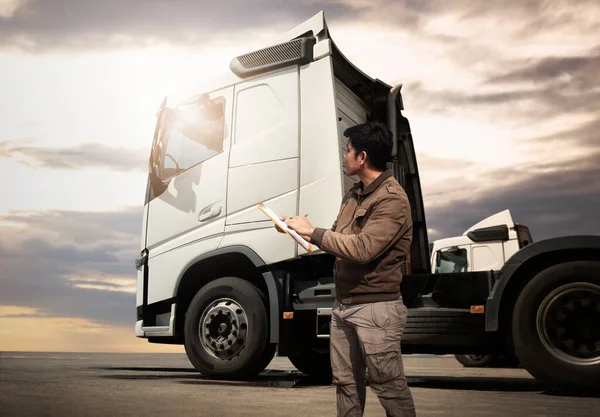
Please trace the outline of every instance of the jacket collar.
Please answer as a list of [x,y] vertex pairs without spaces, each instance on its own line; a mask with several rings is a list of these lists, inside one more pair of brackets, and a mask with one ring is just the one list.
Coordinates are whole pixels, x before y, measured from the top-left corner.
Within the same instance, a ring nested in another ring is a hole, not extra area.
[[363,185],[362,180],[354,185],[353,189],[356,193],[360,195],[364,195],[369,194],[376,190],[385,180],[393,175],[392,170],[388,169],[380,174],[378,177],[363,190]]

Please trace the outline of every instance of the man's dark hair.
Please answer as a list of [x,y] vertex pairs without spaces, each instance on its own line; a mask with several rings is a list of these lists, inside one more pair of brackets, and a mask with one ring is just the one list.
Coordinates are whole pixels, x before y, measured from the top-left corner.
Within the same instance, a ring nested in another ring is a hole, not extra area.
[[388,127],[382,123],[374,121],[364,123],[347,128],[344,132],[344,136],[348,138],[357,155],[363,151],[367,154],[368,160],[371,166],[376,169],[382,171],[386,170],[386,163],[391,160],[391,154],[393,147],[393,137],[392,133]]

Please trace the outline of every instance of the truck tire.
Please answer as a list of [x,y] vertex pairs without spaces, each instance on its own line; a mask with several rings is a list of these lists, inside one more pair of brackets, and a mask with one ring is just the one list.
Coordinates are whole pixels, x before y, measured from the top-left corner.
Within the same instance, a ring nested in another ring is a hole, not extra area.
[[518,298],[514,308],[512,322],[515,353],[523,367],[537,379],[547,386],[558,391],[580,393],[600,389],[600,306],[600,262],[576,261],[556,265],[548,268],[537,274],[524,288]]
[[466,367],[486,367],[494,365],[497,361],[498,358],[494,355],[468,355],[456,354],[455,357],[457,361]]
[[190,361],[199,372],[209,377],[221,379],[247,379],[255,376],[265,368],[274,356],[276,346],[268,343],[268,322],[267,313],[260,290],[250,283],[239,278],[227,277],[210,282],[197,293],[191,302],[186,314],[184,331],[185,339],[185,350]]
[[318,381],[331,382],[332,378],[332,374],[330,356],[329,352],[322,353],[312,350],[307,350],[300,355],[288,356],[288,358],[293,365],[301,372]]
[[481,367],[504,368],[514,368],[519,367],[519,362],[517,358],[511,355],[499,355],[495,354],[483,355],[464,355],[456,354],[455,357],[464,367]]

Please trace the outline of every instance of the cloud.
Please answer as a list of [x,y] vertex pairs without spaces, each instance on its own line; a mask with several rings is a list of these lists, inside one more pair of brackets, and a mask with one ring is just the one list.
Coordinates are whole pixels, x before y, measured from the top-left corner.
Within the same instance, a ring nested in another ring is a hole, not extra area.
[[567,235],[586,234],[600,234],[600,217],[597,213],[597,208],[600,204],[600,149],[584,158],[573,160],[565,164],[546,162],[531,165],[517,166],[511,170],[502,169],[483,172],[479,178],[472,180],[451,176],[446,180],[424,188],[427,226],[436,231],[434,239],[445,237],[460,235],[471,226],[486,217],[503,210],[510,209],[514,220],[519,223],[528,225],[535,240]]
[[20,156],[23,163],[29,166],[56,169],[76,170],[90,168],[101,168],[119,171],[146,171],[148,162],[148,150],[121,149],[96,143],[86,143],[72,147],[65,147],[61,148],[34,146],[25,146],[19,141],[0,142],[0,157],[8,158]]
[[[504,65],[515,68],[509,71],[497,69],[490,73],[486,79],[480,82],[477,89],[431,89],[421,81],[409,84],[411,99],[418,108],[437,113],[448,113],[465,108],[472,109],[486,105],[486,111],[500,111],[504,114],[514,113],[512,117],[542,120],[558,113],[579,113],[596,112],[600,105],[600,87],[595,76],[600,72],[600,49],[596,46],[586,54],[577,56],[555,56],[533,59],[507,61]],[[517,105],[520,112],[514,112]]]
[[107,325],[131,325],[135,319],[135,295],[132,290],[135,285],[136,274],[134,260],[139,254],[142,214],[139,208],[124,211],[106,212],[68,212],[64,211],[18,212],[0,216],[0,262],[2,273],[0,277],[0,305],[28,308],[36,307],[38,313],[52,317],[81,318]]
[[507,101],[520,100],[528,100],[536,103],[540,110],[532,113],[542,118],[557,112],[596,112],[600,105],[600,87],[597,82],[597,75],[600,70],[600,48],[596,47],[585,55],[575,56],[555,56],[534,60],[526,60],[518,64],[518,68],[502,74],[490,77],[487,83],[494,85],[523,85],[535,86],[535,89],[523,88],[511,92],[512,97],[507,97]]
[[458,150],[453,157],[444,157],[421,153],[417,155],[421,180],[427,206],[438,209],[453,204],[470,203],[489,200],[489,196],[498,196],[513,195],[516,190],[534,188],[523,196],[550,198],[554,195],[559,196],[582,194],[600,194],[600,143],[598,139],[598,130],[600,126],[600,117],[583,124],[561,130],[554,130],[548,135],[534,135],[514,140],[515,152],[524,150],[532,155],[508,165],[500,153],[498,161],[481,158],[465,159],[460,157],[461,153],[467,155],[468,151],[459,135],[455,141],[450,140],[442,149],[448,149],[447,156]]
[[[384,55],[387,66],[372,71],[376,76],[404,83],[404,98],[408,110],[423,114],[452,116],[465,115],[495,124],[508,124],[520,127],[568,113],[572,115],[594,112],[600,107],[600,91],[595,76],[600,70],[600,45],[596,36],[600,3],[586,0],[574,2],[550,2],[542,0],[522,1],[496,1],[480,0],[415,2],[379,0],[367,3],[359,2],[363,9],[352,22],[366,27],[373,51],[355,52],[355,60],[360,61],[362,55],[368,55],[371,61],[378,62]],[[414,27],[404,26],[398,16],[416,13],[419,23]],[[377,29],[369,25],[375,21],[386,25],[387,35],[376,37]]]
[[166,42],[196,47],[210,39],[221,37],[231,37],[233,33],[241,34],[248,30],[256,30],[266,26],[283,28],[307,19],[325,7],[332,16],[343,16],[349,9],[341,2],[329,2],[308,0],[279,2],[259,0],[238,1],[234,0],[213,1],[185,0],[162,1],[158,0],[105,0],[100,2],[92,0],[22,0],[9,16],[0,21],[0,39],[4,40],[4,45],[37,51],[64,46],[71,48],[118,48],[124,46],[146,46]]
[[[456,56],[463,50],[462,45],[467,44],[483,53],[487,50],[478,46],[480,40],[498,34],[499,39],[506,39],[507,34],[519,38],[528,37],[542,40],[551,31],[564,31],[566,35],[588,31],[594,28],[593,14],[598,5],[592,0],[552,4],[546,0],[510,1],[466,0],[457,1],[429,0],[425,2],[390,0],[289,0],[285,1],[261,0],[211,2],[199,0],[175,0],[167,2],[156,0],[107,0],[100,2],[89,0],[13,0],[10,6],[0,12],[0,37],[2,46],[37,52],[58,49],[117,48],[135,46],[143,47],[163,43],[182,45],[195,48],[209,39],[244,37],[251,31],[256,34],[266,29],[284,32],[324,9],[329,21],[337,23],[351,22],[390,27],[454,45]],[[496,52],[488,49],[490,58]],[[473,28],[479,36],[473,36]],[[492,24],[495,30],[488,30]]]
[[36,308],[17,306],[7,306],[9,305],[4,306],[0,305],[0,318],[15,318],[38,317],[45,317],[45,315],[39,312]]
[[77,288],[119,292],[136,293],[136,282],[130,277],[125,277],[121,278],[115,277],[106,277],[104,273],[97,277],[93,272],[92,275],[88,277],[76,276],[69,277],[68,281],[72,283]]
[[535,60],[528,60],[523,62],[522,68],[517,69],[504,74],[493,77],[487,81],[493,83],[519,82],[537,82],[552,83],[570,81],[576,81],[576,86],[589,87],[595,77],[597,70],[600,65],[600,52],[595,51],[599,49],[597,48],[591,52],[596,52],[594,55],[584,56],[562,57],[551,57]]
[[600,147],[600,118],[597,118],[571,129],[532,139],[532,141],[552,146],[558,149],[562,146],[567,147],[575,146],[576,147],[582,146],[599,149]]

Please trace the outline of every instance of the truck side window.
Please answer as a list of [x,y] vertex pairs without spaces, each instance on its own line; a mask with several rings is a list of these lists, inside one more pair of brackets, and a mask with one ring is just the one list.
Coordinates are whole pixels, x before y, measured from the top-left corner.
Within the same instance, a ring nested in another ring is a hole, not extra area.
[[166,179],[178,174],[222,152],[224,143],[224,101],[203,104],[197,104],[183,108],[173,109],[169,114],[165,132],[161,141],[165,147],[163,159],[162,178]]
[[457,248],[453,250],[441,251],[438,252],[438,259],[435,272],[438,273],[449,273],[468,272],[468,265],[467,250],[463,248]]

